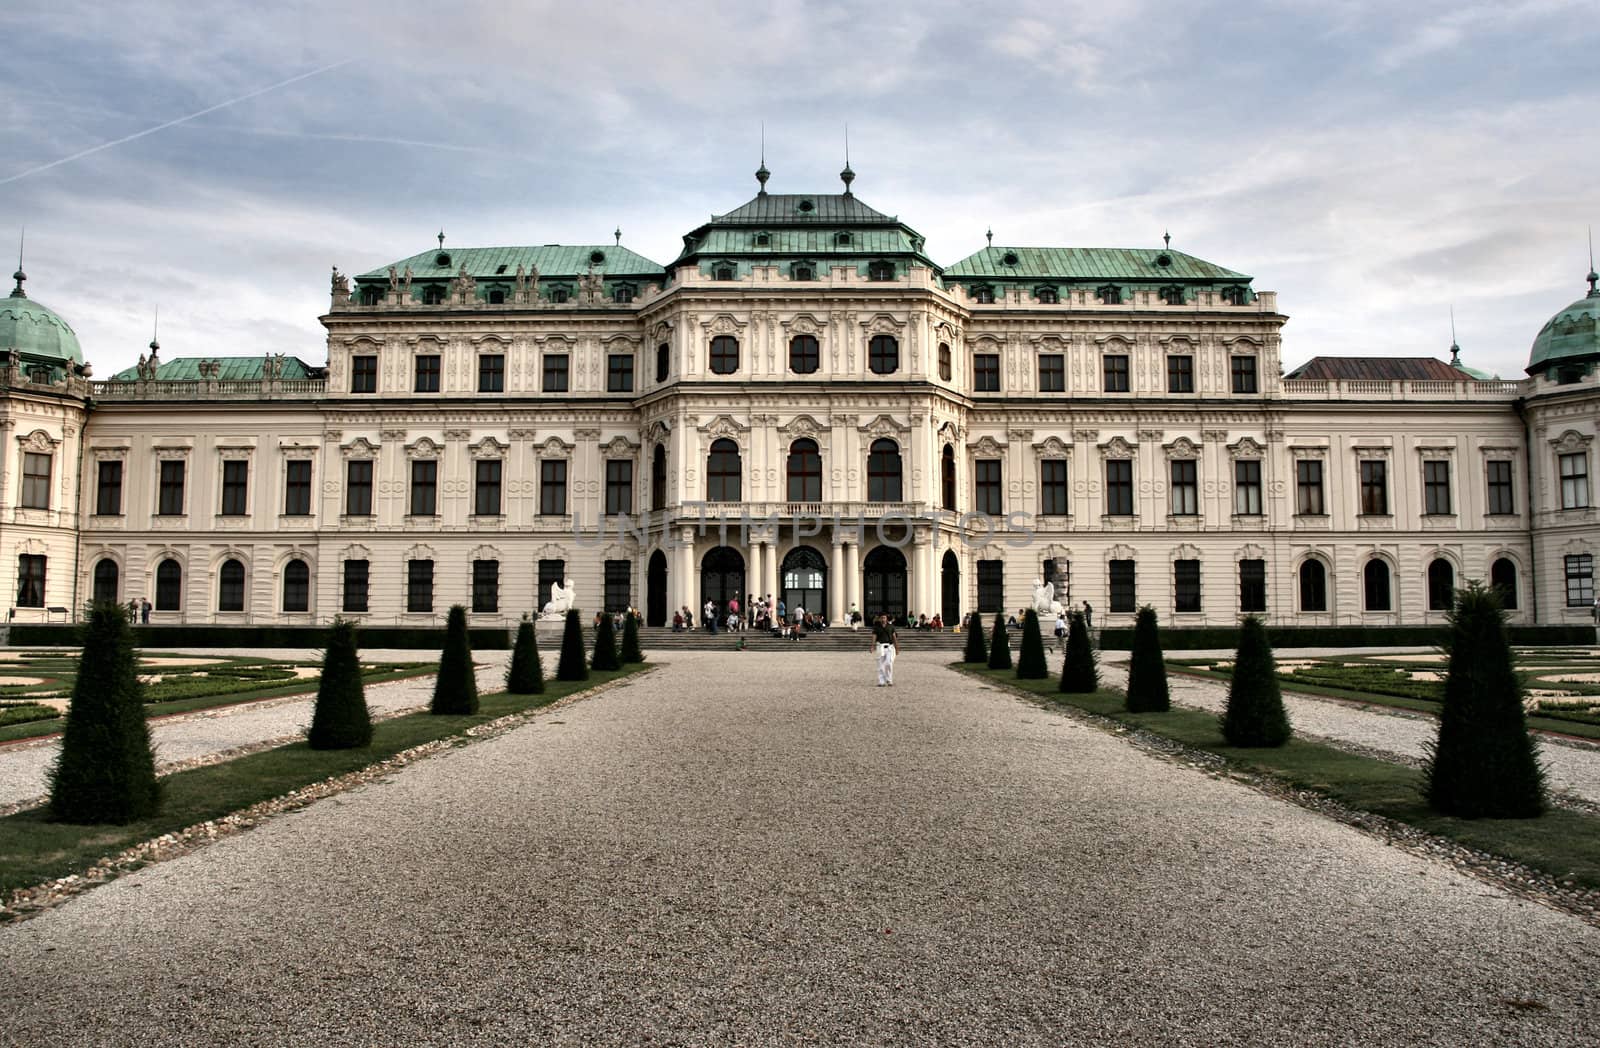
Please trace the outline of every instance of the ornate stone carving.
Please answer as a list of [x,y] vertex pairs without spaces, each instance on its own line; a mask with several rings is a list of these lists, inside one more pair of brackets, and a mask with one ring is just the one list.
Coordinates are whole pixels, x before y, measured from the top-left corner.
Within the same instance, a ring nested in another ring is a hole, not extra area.
[[1237,459],[1255,459],[1263,456],[1263,447],[1250,437],[1246,436],[1241,438],[1235,443],[1228,446],[1230,457]]
[[1200,453],[1199,448],[1186,437],[1179,436],[1171,443],[1164,445],[1168,458],[1176,460],[1190,460],[1197,459]]
[[550,436],[539,447],[541,456],[553,458],[570,458],[574,445],[566,443],[559,436]]
[[1137,447],[1127,442],[1121,435],[1113,437],[1105,443],[1100,445],[1100,449],[1104,458],[1109,459],[1131,459],[1137,456]]
[[441,449],[431,438],[425,436],[420,438],[415,442],[406,446],[406,453],[409,458],[420,459],[434,459],[439,457]]
[[1549,444],[1557,454],[1569,454],[1584,451],[1593,441],[1593,435],[1583,435],[1573,430],[1566,430],[1560,437],[1549,440]]
[[986,434],[976,442],[968,446],[976,456],[987,458],[999,457],[1004,454],[1005,447],[995,440],[993,436]]

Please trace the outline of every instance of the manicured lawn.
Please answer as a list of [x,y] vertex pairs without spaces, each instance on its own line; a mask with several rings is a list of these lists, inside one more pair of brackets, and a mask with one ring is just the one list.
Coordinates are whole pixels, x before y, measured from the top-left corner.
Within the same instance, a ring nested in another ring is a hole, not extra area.
[[1353,754],[1296,738],[1280,749],[1242,749],[1228,746],[1222,738],[1215,713],[1176,707],[1168,713],[1131,714],[1125,711],[1123,694],[1103,690],[1087,696],[1059,693],[1057,680],[1019,681],[1011,671],[996,671],[956,664],[958,669],[1050,702],[1073,706],[1219,755],[1236,767],[1263,774],[1295,787],[1314,791],[1354,809],[1370,812],[1576,882],[1587,887],[1600,887],[1600,818],[1556,808],[1533,820],[1464,820],[1436,815],[1421,798],[1422,774],[1416,769]]
[[479,714],[471,716],[437,716],[421,712],[375,723],[372,746],[359,750],[313,751],[302,742],[267,750],[231,761],[166,776],[162,813],[155,818],[122,826],[79,826],[49,822],[46,808],[35,809],[0,819],[0,894],[87,870],[99,860],[147,840],[229,814],[320,781],[357,770],[423,743],[451,737],[507,714],[537,709],[568,695],[642,671],[645,666],[631,666],[618,671],[592,673],[588,682],[549,681],[544,695],[520,696],[498,693],[481,697]]

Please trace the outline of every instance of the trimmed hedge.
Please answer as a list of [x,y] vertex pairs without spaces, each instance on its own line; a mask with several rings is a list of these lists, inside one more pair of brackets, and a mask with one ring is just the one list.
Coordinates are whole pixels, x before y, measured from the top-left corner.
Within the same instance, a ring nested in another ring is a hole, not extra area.
[[[326,638],[327,626],[276,626],[151,625],[132,627],[135,648],[194,648],[217,647],[257,648],[320,648]],[[360,625],[363,646],[369,649],[442,649],[445,627],[393,627]],[[12,624],[8,639],[11,647],[52,646],[76,646],[82,644],[82,626],[70,624]],[[514,640],[514,627],[478,627],[468,631],[473,650],[510,650]]]
[[[1358,627],[1353,626],[1319,627],[1272,626],[1270,631],[1276,648],[1323,647],[1333,648],[1442,646],[1447,637],[1447,627],[1430,626]],[[1548,626],[1511,626],[1506,630],[1513,646],[1544,646],[1589,645],[1594,643],[1595,631],[1591,626],[1552,625]],[[1232,650],[1237,646],[1237,627],[1199,627],[1195,628],[1163,628],[1160,635],[1164,651],[1215,649]],[[1099,630],[1099,649],[1131,651],[1134,632],[1133,627],[1115,627]]]

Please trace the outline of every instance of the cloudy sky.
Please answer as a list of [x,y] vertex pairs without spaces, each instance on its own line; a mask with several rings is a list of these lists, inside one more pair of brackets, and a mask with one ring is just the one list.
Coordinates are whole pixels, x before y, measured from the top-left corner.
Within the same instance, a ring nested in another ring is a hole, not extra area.
[[1283,355],[1290,366],[1316,354],[1447,355],[1451,305],[1467,363],[1517,376],[1539,325],[1585,290],[1587,226],[1599,220],[1600,16],[1592,0],[1483,3],[1154,3],[1077,0],[999,5],[803,3],[430,3],[116,4],[59,0],[0,12],[8,54],[0,74],[0,240],[27,230],[28,291],[72,322],[101,378],[137,359],[159,306],[163,357],[287,352],[321,364],[329,266],[360,273],[429,247],[442,226],[452,245],[606,243],[619,225],[625,245],[663,263],[676,256],[684,231],[752,196],[762,122],[773,192],[836,192],[847,122],[858,196],[923,232],[931,257],[948,264],[979,248],[990,225],[997,245],[1148,246],[1170,228],[1174,247],[1253,275],[1291,317]]

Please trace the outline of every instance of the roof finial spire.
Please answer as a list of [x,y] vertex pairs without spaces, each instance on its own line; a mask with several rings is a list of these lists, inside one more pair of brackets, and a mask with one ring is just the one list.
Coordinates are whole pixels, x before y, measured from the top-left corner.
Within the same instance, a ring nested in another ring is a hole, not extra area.
[[614,231],[614,238],[616,246],[620,246],[620,239],[622,234],[619,225]]
[[1164,246],[1170,249],[1170,243],[1171,239],[1170,230],[1165,230],[1163,236]]
[[25,239],[25,228],[19,232],[19,257],[18,268],[13,275],[16,285],[10,297],[25,298],[26,296],[22,286],[27,277],[23,269],[23,258]]
[[992,247],[993,233],[991,225],[986,231],[986,239],[989,246]]
[[845,136],[845,165],[840,174],[841,179],[845,187],[844,196],[849,197],[853,196],[851,187],[855,174],[850,166],[849,157],[848,134],[848,123],[844,128]]
[[160,348],[158,338],[159,312],[159,308],[156,306],[153,316],[152,339],[148,347],[151,351],[152,357],[157,353]]
[[445,234],[442,228],[437,235],[437,239],[439,244],[440,249],[442,249],[446,238]]
[[770,176],[770,172],[767,168],[764,161],[764,120],[760,126],[760,165],[755,174],[759,184],[758,196],[767,196],[766,184]]
[[1452,343],[1450,347],[1452,356],[1450,362],[1452,366],[1460,367],[1460,348],[1457,343],[1456,328],[1454,319],[1453,304],[1450,307],[1450,316]]
[[[1590,270],[1586,278],[1590,288],[1587,297],[1600,298],[1600,288],[1597,288],[1597,283],[1600,283],[1600,274],[1595,271],[1592,230],[1592,225],[1588,230]],[[19,262],[19,273],[20,271],[20,260]]]

